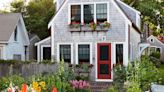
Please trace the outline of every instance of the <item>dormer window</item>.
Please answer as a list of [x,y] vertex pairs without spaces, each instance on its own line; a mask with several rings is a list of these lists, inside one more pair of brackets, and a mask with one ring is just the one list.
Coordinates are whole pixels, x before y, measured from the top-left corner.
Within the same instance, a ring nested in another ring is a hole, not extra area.
[[97,4],[96,7],[96,14],[97,22],[99,23],[100,22],[101,23],[107,21],[107,4]]
[[79,5],[72,5],[71,8],[71,22],[77,22],[81,23],[81,6]]
[[108,13],[109,9],[107,8],[109,8],[108,3],[90,3],[88,4],[79,4],[75,5],[77,4],[70,5],[70,10],[71,8],[70,12],[71,12],[70,14],[69,23],[74,22],[76,22],[84,24],[88,24],[92,22],[98,23],[102,23],[106,21],[109,21]]
[[16,26],[14,33],[14,41],[17,41],[17,28]]
[[94,21],[94,5],[92,4],[90,5],[84,5],[84,23],[88,24]]

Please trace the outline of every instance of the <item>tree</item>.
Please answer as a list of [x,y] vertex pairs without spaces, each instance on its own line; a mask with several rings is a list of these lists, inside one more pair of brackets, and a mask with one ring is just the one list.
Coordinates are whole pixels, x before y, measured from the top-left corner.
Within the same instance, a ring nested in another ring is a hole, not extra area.
[[135,8],[141,12],[142,16],[143,23],[146,23],[149,27],[149,29],[150,27],[152,31],[153,30],[154,35],[164,35],[164,11],[163,12],[164,6],[164,1],[160,1],[159,3],[159,0],[125,0],[123,1]]
[[9,5],[13,6],[11,8],[11,12],[15,12],[15,13],[19,12],[23,13],[25,10],[25,5],[23,0],[16,0],[10,3],[12,4]]
[[26,5],[28,6],[25,6],[24,1],[15,1],[11,3],[12,8],[12,12],[19,12],[23,13],[24,17],[23,15],[25,21],[26,27],[28,31],[28,32],[37,34],[41,39],[45,38],[45,37],[49,36],[49,32],[47,27],[50,20],[53,15],[54,15],[55,11],[55,3],[54,5],[53,0],[33,0]]

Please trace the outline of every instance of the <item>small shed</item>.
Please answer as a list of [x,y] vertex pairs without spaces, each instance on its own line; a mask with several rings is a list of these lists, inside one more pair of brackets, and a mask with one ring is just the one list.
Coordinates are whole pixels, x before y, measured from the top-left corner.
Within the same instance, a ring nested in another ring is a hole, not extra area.
[[35,43],[35,46],[37,46],[37,62],[40,62],[44,60],[51,60],[51,37],[48,37],[44,39],[37,43]]

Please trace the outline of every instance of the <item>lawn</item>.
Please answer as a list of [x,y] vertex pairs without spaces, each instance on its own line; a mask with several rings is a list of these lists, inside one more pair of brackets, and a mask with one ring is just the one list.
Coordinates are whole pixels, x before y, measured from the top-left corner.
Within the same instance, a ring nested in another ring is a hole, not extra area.
[[161,79],[162,77],[161,83],[162,81],[162,85],[164,85],[164,64],[162,64],[159,69],[160,75]]

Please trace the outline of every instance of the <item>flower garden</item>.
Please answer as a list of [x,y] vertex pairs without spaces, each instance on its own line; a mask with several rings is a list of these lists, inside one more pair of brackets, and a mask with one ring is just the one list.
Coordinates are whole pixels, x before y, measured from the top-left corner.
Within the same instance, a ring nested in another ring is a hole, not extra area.
[[[0,91],[3,92],[90,92],[92,91],[89,76],[89,74],[93,66],[89,64],[71,65],[66,66],[63,60],[59,63],[58,69],[56,73],[45,73],[31,76],[27,78],[25,78],[20,75],[12,75],[0,78]],[[151,89],[151,85],[154,84],[162,84],[163,86],[164,82],[163,71],[164,71],[163,64],[160,64],[160,68],[154,63],[152,61],[149,57],[145,56],[140,60],[142,61],[137,61],[133,63],[128,63],[130,64],[126,67],[119,65],[114,66],[114,79],[112,85],[104,92],[137,92],[150,91]]]

